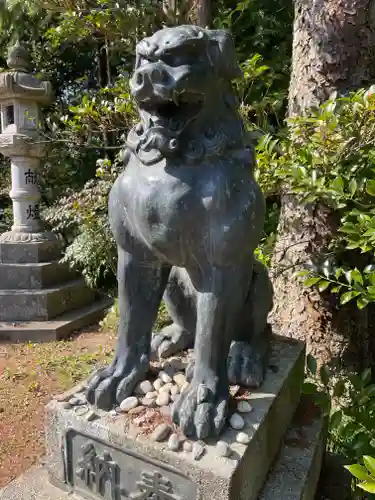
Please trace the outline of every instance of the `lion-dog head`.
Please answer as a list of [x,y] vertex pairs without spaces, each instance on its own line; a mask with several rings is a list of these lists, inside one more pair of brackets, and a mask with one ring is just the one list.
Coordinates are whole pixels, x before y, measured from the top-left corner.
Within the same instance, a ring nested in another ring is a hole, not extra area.
[[234,44],[230,35],[224,30],[208,30],[190,25],[162,29],[150,37],[143,40],[137,45],[135,70],[130,82],[131,91],[137,102],[142,121],[129,133],[127,144],[144,164],[152,164],[163,158],[177,158],[192,162],[200,162],[204,157],[221,155],[227,149],[244,149],[245,139],[244,127],[237,113],[237,103],[233,93],[231,81],[242,74],[236,60]]

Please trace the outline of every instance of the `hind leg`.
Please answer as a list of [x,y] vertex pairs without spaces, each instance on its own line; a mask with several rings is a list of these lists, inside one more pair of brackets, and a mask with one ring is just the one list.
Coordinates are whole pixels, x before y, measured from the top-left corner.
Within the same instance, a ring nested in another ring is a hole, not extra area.
[[249,387],[259,387],[263,381],[268,359],[271,330],[267,322],[268,315],[272,308],[273,302],[273,291],[271,282],[269,278],[267,269],[258,261],[254,261],[254,272],[249,293],[247,297],[243,308],[238,318],[236,329],[236,338],[231,346],[228,358],[228,373],[229,379],[232,384],[237,384]]
[[162,358],[168,357],[188,348],[193,347],[195,334],[196,322],[196,315],[197,293],[185,268],[174,267],[172,269],[164,295],[164,300],[166,304],[168,312],[173,321],[172,324],[165,327],[158,333],[154,335],[152,342],[152,352]]

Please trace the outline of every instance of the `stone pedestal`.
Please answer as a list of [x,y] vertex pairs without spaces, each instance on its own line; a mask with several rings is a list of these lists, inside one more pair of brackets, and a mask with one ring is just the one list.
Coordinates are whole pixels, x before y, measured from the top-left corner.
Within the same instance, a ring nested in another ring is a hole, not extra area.
[[[172,451],[165,442],[156,442],[151,439],[153,429],[139,424],[143,410],[129,414],[97,411],[82,402],[84,384],[68,392],[49,404],[46,410],[46,435],[47,455],[42,466],[38,466],[5,488],[0,496],[1,500],[64,500],[69,498],[99,500],[241,500],[314,500],[325,443],[325,424],[314,407],[299,399],[304,369],[304,345],[278,337],[274,339],[272,364],[263,387],[247,396],[254,410],[244,415],[245,427],[241,430],[249,436],[249,444],[242,444],[236,441],[237,430],[227,429],[219,439],[229,444],[231,455],[226,458],[219,455],[216,438],[201,444],[205,453],[198,458],[192,451]],[[154,408],[156,426],[163,420],[170,423],[164,412]],[[75,402],[70,398],[76,394]]]
[[100,296],[86,286],[84,280],[59,261],[61,257],[61,243],[56,237],[42,241],[0,241],[0,341],[22,342],[27,341],[44,341],[55,340],[65,337],[73,331],[101,319],[112,302],[109,298]]
[[325,423],[312,405],[300,400],[300,393],[304,369],[304,345],[278,337],[273,341],[273,354],[269,372],[262,388],[246,395],[254,410],[243,415],[245,422],[244,432],[249,436],[249,444],[242,444],[236,441],[237,431],[228,428],[219,439],[228,444],[231,454],[226,458],[219,455],[216,438],[201,444],[205,453],[198,458],[192,451],[172,451],[166,442],[156,442],[151,439],[153,429],[139,424],[145,412],[154,412],[156,425],[163,421],[170,423],[164,411],[142,409],[131,414],[97,411],[82,402],[84,383],[53,401],[46,407],[46,435],[47,455],[42,466],[37,466],[4,489],[0,496],[1,500],[64,500],[69,498],[99,500],[296,500],[314,500],[325,443]]
[[[48,405],[46,414],[47,450],[46,466],[50,480],[55,486],[89,498],[181,500],[228,500],[285,499],[290,497],[280,495],[280,471],[294,466],[297,456],[291,452],[291,441],[283,443],[289,428],[306,425],[293,419],[300,402],[300,391],[304,373],[304,346],[298,342],[277,338],[273,343],[272,366],[262,387],[248,396],[254,411],[243,415],[245,422],[244,432],[250,437],[247,445],[236,442],[237,431],[228,428],[219,439],[229,445],[231,453],[228,459],[218,455],[217,439],[212,439],[203,444],[205,453],[197,460],[193,452],[171,451],[165,443],[154,442],[150,437],[151,428],[145,431],[137,425],[140,413],[136,415],[122,414],[115,416],[110,413],[95,411],[87,405],[68,408],[66,402],[53,401]],[[311,448],[305,461],[305,472],[300,466],[300,479],[292,488],[293,478],[285,479],[285,485],[297,491],[297,495],[289,498],[312,500],[320,470],[323,440],[321,420],[311,417],[304,434],[310,433]],[[155,425],[169,418],[161,416],[159,409],[152,409],[155,414]],[[272,469],[279,453],[280,465]],[[303,446],[307,447],[309,439],[305,439]],[[298,497],[298,490],[306,491]],[[71,394],[67,394],[63,399],[68,400]],[[99,470],[105,471],[101,477]]]

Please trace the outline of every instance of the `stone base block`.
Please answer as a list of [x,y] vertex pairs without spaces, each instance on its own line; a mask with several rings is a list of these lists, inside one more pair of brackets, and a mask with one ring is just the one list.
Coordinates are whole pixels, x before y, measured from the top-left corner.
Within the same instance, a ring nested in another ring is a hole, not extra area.
[[294,418],[291,426],[288,430],[278,457],[268,476],[259,500],[277,499],[282,500],[314,500],[321,471],[326,442],[327,422],[316,409],[307,399],[302,399]]
[[78,279],[60,285],[39,290],[37,289],[15,289],[9,290],[0,289],[0,321],[10,322],[25,321],[47,321],[52,319],[69,311],[80,308],[85,306],[94,300],[95,296],[94,292],[87,287],[83,279]]
[[[244,414],[245,426],[243,430],[250,439],[246,445],[236,441],[237,431],[228,428],[219,439],[229,445],[231,452],[230,458],[222,458],[217,451],[217,439],[207,440],[203,447],[204,453],[197,459],[192,452],[171,451],[165,442],[159,443],[151,440],[148,426],[146,431],[138,423],[136,415],[122,414],[115,416],[108,412],[96,411],[87,405],[67,408],[65,403],[53,401],[46,407],[46,431],[47,457],[46,464],[51,482],[56,486],[90,498],[112,498],[139,499],[154,498],[170,500],[256,500],[263,487],[268,473],[279,451],[282,442],[299,402],[304,373],[304,344],[276,336],[272,348],[272,364],[262,388],[248,395],[253,408],[252,412]],[[156,425],[169,418],[158,409],[153,409],[149,418],[155,419]]]
[[66,313],[51,321],[38,322],[34,321],[22,322],[0,322],[0,342],[44,342],[65,339],[74,331],[97,322],[101,320],[113,303],[112,299],[106,297],[95,301],[89,305]]
[[50,287],[58,283],[63,283],[72,279],[77,278],[77,274],[71,271],[68,264],[60,263],[58,260],[53,262],[19,264],[4,264],[0,263],[0,285],[3,290],[16,289],[41,289],[46,287]]
[[[314,500],[316,487],[321,465],[321,461],[324,448],[325,427],[323,420],[317,416],[301,426],[299,419],[294,419],[293,423],[288,430],[287,435],[276,462],[268,477],[264,488],[258,500]],[[43,464],[35,466],[0,491],[0,500],[83,500],[83,498],[111,498],[110,496],[96,494],[84,496],[53,486],[48,480],[47,467]],[[160,496],[155,498],[186,500],[186,497],[172,496]],[[138,497],[116,496],[112,498],[135,499]],[[203,500],[217,500],[217,498],[206,496]],[[251,468],[247,474],[252,474]]]
[[58,240],[54,241],[32,242],[0,242],[0,262],[6,264],[37,263],[53,261],[58,260],[61,256],[62,246],[62,242]]

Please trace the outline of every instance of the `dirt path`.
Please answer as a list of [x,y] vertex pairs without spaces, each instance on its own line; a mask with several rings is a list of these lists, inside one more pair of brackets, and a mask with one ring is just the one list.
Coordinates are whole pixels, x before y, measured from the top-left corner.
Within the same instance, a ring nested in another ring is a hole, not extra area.
[[83,332],[68,341],[39,344],[0,344],[0,488],[28,468],[44,454],[44,407],[54,394],[60,393],[88,375],[97,363],[104,363],[110,358],[115,338],[112,334],[101,332],[92,328]]

